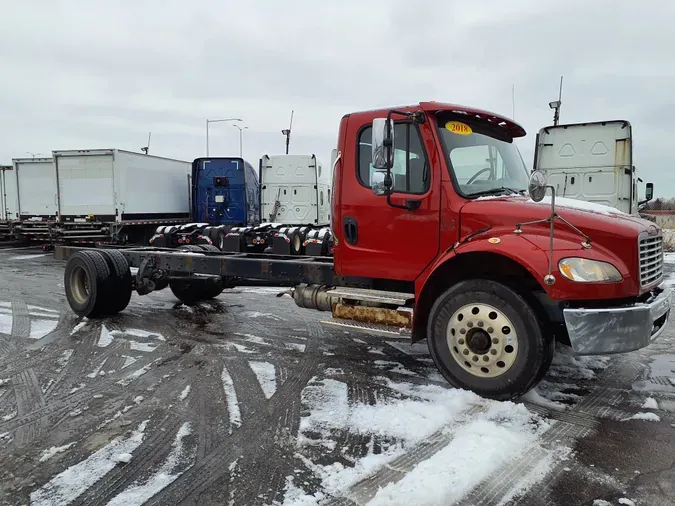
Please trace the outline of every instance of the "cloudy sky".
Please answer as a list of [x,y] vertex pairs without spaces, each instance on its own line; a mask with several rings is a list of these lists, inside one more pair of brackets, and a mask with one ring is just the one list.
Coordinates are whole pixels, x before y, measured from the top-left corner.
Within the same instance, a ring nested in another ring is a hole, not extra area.
[[[59,149],[110,147],[139,151],[152,131],[150,153],[188,160],[205,155],[205,118],[243,117],[244,121],[244,156],[256,166],[259,156],[284,152],[282,129],[287,127],[291,110],[295,111],[291,152],[314,153],[328,164],[341,116],[350,111],[430,100],[460,103],[512,115],[512,85],[515,89],[515,117],[529,132],[519,145],[527,164],[531,164],[535,132],[553,120],[548,102],[557,98],[559,75],[564,75],[562,123],[627,118],[633,125],[635,163],[644,179],[655,182],[657,195],[675,196],[675,172],[671,147],[675,142],[675,127],[669,113],[675,112],[675,33],[672,29],[675,3],[664,0],[445,0],[273,1],[145,0],[87,1],[81,0],[2,0],[2,44],[0,48],[0,163],[9,163],[12,158]],[[231,124],[211,124],[211,155],[238,155],[240,133]]]

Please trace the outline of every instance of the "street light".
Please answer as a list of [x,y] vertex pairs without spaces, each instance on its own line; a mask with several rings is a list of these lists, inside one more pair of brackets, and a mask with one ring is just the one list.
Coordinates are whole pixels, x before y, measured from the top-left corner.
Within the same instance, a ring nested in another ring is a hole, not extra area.
[[235,121],[239,122],[243,121],[242,119],[238,118],[226,118],[224,119],[216,119],[212,120],[206,119],[206,150],[207,158],[209,155],[209,124],[211,123],[224,122]]
[[243,130],[248,129],[248,127],[246,126],[242,127],[236,124],[232,125],[232,126],[238,129],[239,129],[239,136],[240,158],[243,158]]

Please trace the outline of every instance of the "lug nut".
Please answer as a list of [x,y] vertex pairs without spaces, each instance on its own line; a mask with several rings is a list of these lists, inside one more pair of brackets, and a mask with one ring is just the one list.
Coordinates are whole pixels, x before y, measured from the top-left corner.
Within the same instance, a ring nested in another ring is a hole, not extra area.
[[463,345],[464,345],[465,342],[464,339],[459,339],[458,342],[458,344]]
[[475,362],[477,362],[479,360],[477,356],[473,356],[472,360]]
[[473,327],[473,322],[469,321],[468,323],[467,321],[467,325],[469,328]]
[[495,349],[491,349],[490,352],[493,355],[497,355],[497,350]]
[[490,361],[489,360],[489,358],[486,354],[484,357],[483,355],[483,360],[486,362]]
[[465,349],[464,351],[463,349],[463,354],[466,355],[470,354],[469,353],[469,350]]
[[462,328],[461,330],[460,328],[460,333],[463,334],[467,333],[466,332],[466,329]]
[[496,337],[492,339],[492,343],[495,344],[495,345],[499,343],[498,337],[497,339]]
[[477,324],[477,326],[482,328],[484,325],[483,321],[478,321]]
[[494,331],[495,330],[491,327],[488,327],[487,330],[488,333],[492,334]]

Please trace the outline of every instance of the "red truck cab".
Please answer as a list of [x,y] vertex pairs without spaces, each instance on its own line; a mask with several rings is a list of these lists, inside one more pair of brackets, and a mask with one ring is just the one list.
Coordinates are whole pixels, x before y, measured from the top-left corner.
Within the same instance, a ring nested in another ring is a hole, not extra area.
[[375,278],[377,288],[414,290],[413,342],[427,337],[433,358],[448,382],[493,397],[507,397],[530,388],[550,365],[555,339],[571,345],[577,354],[606,354],[632,351],[648,345],[666,325],[671,303],[671,289],[660,286],[663,275],[662,233],[653,223],[604,207],[560,198],[554,210],[555,231],[551,226],[552,202],[536,202],[527,195],[531,177],[513,140],[526,134],[522,127],[507,118],[481,110],[437,102],[423,102],[418,105],[348,114],[341,119],[333,178],[332,225],[336,273],[347,278]]

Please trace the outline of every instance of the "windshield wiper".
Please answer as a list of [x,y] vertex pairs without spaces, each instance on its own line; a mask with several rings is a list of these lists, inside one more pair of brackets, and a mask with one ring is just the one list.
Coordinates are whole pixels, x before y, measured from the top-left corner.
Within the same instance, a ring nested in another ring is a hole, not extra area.
[[525,190],[521,189],[522,190],[516,190],[511,188],[505,187],[499,187],[497,188],[493,188],[480,191],[469,194],[472,197],[489,195],[493,195],[507,192],[522,195],[524,194]]

